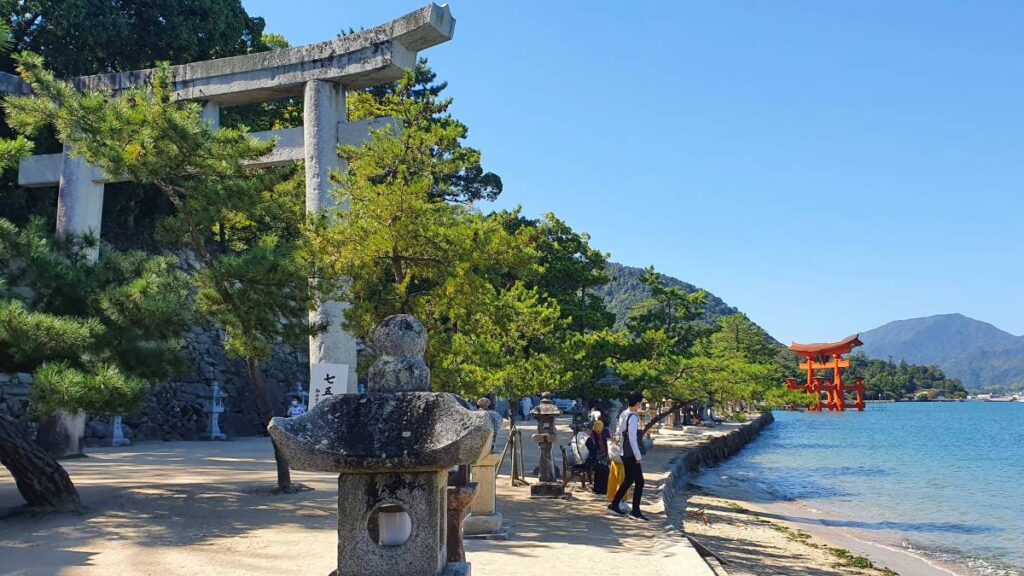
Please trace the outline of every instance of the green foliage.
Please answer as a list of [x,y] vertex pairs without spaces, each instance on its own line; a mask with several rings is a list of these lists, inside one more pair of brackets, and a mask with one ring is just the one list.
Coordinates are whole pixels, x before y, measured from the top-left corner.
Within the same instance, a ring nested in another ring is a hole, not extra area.
[[225,349],[229,356],[264,361],[269,360],[274,343],[284,342],[294,345],[302,345],[309,336],[309,329],[305,321],[309,308],[308,268],[294,247],[268,234],[244,251],[225,254],[209,261],[207,266],[196,273],[196,307],[205,319],[224,330],[227,337]]
[[4,301],[0,306],[0,372],[8,372],[32,370],[46,361],[80,360],[83,351],[87,351],[104,331],[103,325],[96,319],[92,318],[83,320],[29,311],[21,301]]
[[706,304],[706,293],[702,291],[689,293],[678,287],[667,285],[662,276],[651,267],[646,269],[643,281],[650,292],[650,297],[636,304],[627,317],[627,329],[634,334],[645,334],[655,330],[663,332],[673,353],[677,355],[687,355],[700,338],[707,336],[711,331],[707,326],[697,322],[703,315]]
[[72,145],[76,154],[115,177],[155,186],[170,200],[177,212],[162,223],[160,238],[170,245],[191,251],[205,267],[196,277],[197,288],[196,309],[201,318],[226,330],[229,340],[227,351],[233,356],[255,361],[266,359],[274,341],[296,342],[309,333],[305,317],[309,307],[306,260],[301,257],[302,228],[301,187],[293,183],[299,176],[295,169],[255,170],[246,165],[268,153],[275,143],[255,141],[243,127],[214,129],[201,119],[197,104],[172,101],[166,66],[157,70],[151,86],[131,89],[115,97],[103,93],[79,92],[65,82],[55,80],[35,54],[19,56],[19,70],[35,91],[36,98],[11,98],[4,101],[11,125],[27,135],[51,125],[61,141]]
[[[44,57],[50,69],[59,77],[153,68],[162,61],[178,64],[267,50],[280,45],[280,37],[262,33],[264,21],[247,15],[239,0],[1,0],[2,21],[13,29],[12,45],[15,51],[32,51]],[[104,241],[122,249],[158,249],[152,237],[157,222],[174,211],[162,193],[145,184],[122,182],[108,185],[104,205]],[[0,176],[0,216],[22,225],[35,215],[55,219],[55,191],[51,189],[26,189],[18,186],[15,171]],[[21,139],[17,149],[12,150],[0,143],[0,159],[14,163],[29,143],[42,153],[60,152],[60,145],[48,128],[31,139]],[[5,53],[0,55],[0,70],[15,73],[15,60]],[[269,110],[259,119],[271,125],[283,111]],[[0,122],[0,138],[10,135],[9,127]],[[223,115],[230,120],[237,108],[228,108]]]
[[[419,175],[429,186],[429,199],[466,203],[482,200],[493,200],[502,192],[501,178],[482,169],[480,151],[462,144],[468,133],[468,127],[448,113],[453,99],[439,96],[446,87],[446,83],[435,84],[436,74],[428,67],[426,59],[420,59],[415,68],[397,82],[349,94],[347,101],[349,117],[352,121],[390,116],[397,120],[401,128],[396,145],[404,147],[416,154],[429,156],[430,162],[418,161],[417,168],[428,171]],[[429,142],[429,147],[423,148],[424,142]]]
[[[57,75],[66,76],[149,68],[159,61],[181,63],[227,56],[265,49],[262,41],[263,19],[248,16],[239,0],[2,0],[0,8],[13,34],[13,44],[16,51],[33,51],[43,55]],[[13,71],[7,62],[6,71]]]
[[437,182],[460,170],[457,160],[435,154],[435,150],[452,136],[453,125],[429,123],[409,124],[400,135],[386,129],[373,134],[371,141],[361,148],[345,147],[340,152],[350,163],[336,196],[348,210],[326,214],[308,253],[320,255],[318,277],[335,280],[348,279],[343,294],[351,306],[346,313],[346,328],[366,339],[373,327],[389,314],[414,313],[431,333],[427,357],[433,371],[432,381],[438,389],[456,391],[468,396],[501,389],[516,394],[514,388],[550,383],[556,371],[546,349],[546,338],[561,322],[557,304],[522,282],[539,274],[534,230],[525,226],[511,232],[505,224],[519,214],[505,213],[486,217],[467,204],[447,202],[434,195],[439,190],[452,190]]
[[548,348],[561,323],[558,305],[518,282],[510,288],[497,293],[489,309],[478,311],[459,332],[446,332],[437,342],[434,355],[436,360],[433,375],[438,389],[473,396],[494,391],[507,398],[518,398],[537,393],[541,387],[559,388],[558,378],[562,375],[556,355],[540,352]]
[[919,393],[926,390],[934,390],[942,393],[945,397],[957,399],[966,398],[967,393],[960,381],[947,378],[941,369],[934,366],[920,366],[902,362],[898,364],[892,362],[868,358],[862,354],[854,354],[851,360],[851,367],[844,375],[844,381],[859,377],[864,379],[866,398],[871,399],[889,399],[896,400],[915,397]]
[[[650,289],[644,281],[646,269],[626,266],[610,261],[605,269],[612,280],[608,283],[594,288],[594,292],[603,298],[609,311],[615,313],[617,329],[626,330],[627,315],[638,303],[650,297]],[[706,297],[705,311],[702,320],[705,324],[714,324],[718,318],[736,313],[737,309],[729,306],[715,295],[705,291]],[[662,279],[667,286],[680,288],[687,293],[694,293],[701,289],[693,285],[663,274]]]
[[14,139],[0,139],[0,171],[3,171],[15,165],[23,158],[31,154],[33,147],[32,143],[25,138],[20,136]]
[[606,270],[608,255],[591,247],[589,235],[575,231],[552,213],[546,213],[541,219],[533,220],[506,217],[511,230],[529,227],[537,232],[538,263],[542,271],[531,284],[555,300],[559,305],[563,318],[567,320],[569,330],[580,333],[610,329],[613,325],[616,317],[608,309],[603,299],[593,293],[594,288],[607,284],[611,279]]
[[767,364],[777,360],[779,353],[779,348],[761,328],[749,320],[745,314],[737,313],[719,319],[717,331],[710,336],[709,346],[711,354],[716,356],[740,359],[748,362]]
[[59,411],[74,412],[80,410],[90,414],[119,414],[130,413],[138,408],[145,386],[143,379],[127,376],[116,366],[105,364],[92,365],[89,370],[78,369],[66,363],[48,363],[39,366],[29,395],[34,411],[41,416],[49,416]]
[[642,390],[651,401],[669,399],[677,403],[715,404],[732,412],[734,408],[772,407],[806,400],[780,386],[784,372],[779,362],[779,345],[741,313],[723,317],[714,325],[705,324],[705,294],[700,291],[689,293],[678,287],[667,287],[663,277],[649,268],[644,278],[652,297],[638,303],[628,315],[629,343],[621,349],[617,368],[633,389]]
[[49,240],[38,220],[21,229],[0,219],[0,268],[5,269],[7,282],[0,295],[3,306],[3,347],[0,351],[0,371],[30,371],[45,361],[66,361],[80,367],[99,362],[115,365],[135,377],[163,379],[178,365],[180,338],[191,324],[187,298],[188,282],[172,258],[151,256],[138,252],[103,252],[95,263],[84,255],[94,243],[93,239],[72,237],[57,241]]
[[30,393],[34,410],[44,416],[60,410],[105,414],[130,412],[139,404],[145,380],[168,377],[179,363],[180,340],[190,324],[186,277],[178,271],[174,259],[153,257],[140,253],[102,252],[97,262],[83,256],[95,241],[74,237],[55,242],[42,233],[39,220],[22,230],[0,218],[0,269],[4,269],[6,282],[0,288],[0,372],[34,372],[36,378]]

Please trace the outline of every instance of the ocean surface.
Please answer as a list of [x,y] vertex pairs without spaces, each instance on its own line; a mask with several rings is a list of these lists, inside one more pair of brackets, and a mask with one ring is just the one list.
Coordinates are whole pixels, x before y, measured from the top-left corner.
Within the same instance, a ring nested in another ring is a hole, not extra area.
[[695,478],[697,485],[713,476],[715,484],[731,483],[767,500],[795,501],[820,513],[824,524],[851,530],[875,541],[902,547],[921,555],[967,567],[966,573],[1004,576],[1024,574],[1024,403],[988,403],[971,401],[956,403],[904,403],[870,404],[864,412],[829,413],[775,412],[776,421],[758,439],[733,458]]

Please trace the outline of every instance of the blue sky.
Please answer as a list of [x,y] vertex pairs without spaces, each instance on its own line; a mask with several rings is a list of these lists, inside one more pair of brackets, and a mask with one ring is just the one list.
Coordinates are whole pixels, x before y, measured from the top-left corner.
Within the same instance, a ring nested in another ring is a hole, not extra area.
[[[495,208],[521,206],[529,217],[552,211],[621,263],[656,269],[706,288],[742,310],[783,342],[833,340],[897,319],[959,311],[1019,335],[1024,333],[1024,244],[1019,223],[1024,214],[1024,35],[1023,2],[583,2],[490,2],[458,0],[449,3],[457,22],[455,40],[424,52],[455,98],[454,113],[470,126],[470,144],[483,151],[485,167],[501,175],[506,189]],[[374,26],[425,5],[421,0],[377,0],[358,2],[243,0],[248,12],[267,19],[267,30],[285,35],[293,45],[329,39],[342,29]]]

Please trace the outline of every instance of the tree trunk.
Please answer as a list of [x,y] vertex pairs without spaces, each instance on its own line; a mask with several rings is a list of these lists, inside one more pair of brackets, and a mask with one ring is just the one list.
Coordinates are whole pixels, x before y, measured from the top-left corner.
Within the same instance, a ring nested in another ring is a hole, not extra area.
[[29,506],[37,508],[48,508],[64,511],[76,511],[80,509],[80,498],[67,473],[59,463],[31,440],[21,429],[17,421],[5,415],[0,415],[0,463],[8,469],[15,480],[17,488]]
[[[262,421],[268,426],[273,416],[273,412],[268,390],[261,375],[259,362],[254,359],[247,359],[246,364],[249,378],[254,390]],[[288,493],[294,491],[290,476],[290,469],[287,461],[276,445],[272,440],[277,471],[277,492]]]
[[646,435],[656,424],[672,413],[682,408],[680,404],[673,401],[673,406],[669,409],[659,413],[648,423],[645,426],[642,431],[642,435]]

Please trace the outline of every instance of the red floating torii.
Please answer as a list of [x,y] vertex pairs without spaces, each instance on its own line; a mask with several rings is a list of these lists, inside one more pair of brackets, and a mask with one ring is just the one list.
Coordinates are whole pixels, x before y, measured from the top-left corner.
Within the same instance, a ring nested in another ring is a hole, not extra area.
[[[860,411],[864,411],[864,386],[861,378],[856,378],[853,385],[844,386],[842,380],[842,369],[850,367],[850,359],[842,357],[849,354],[853,348],[863,344],[859,339],[859,334],[841,341],[832,343],[802,344],[792,343],[789,348],[804,360],[799,365],[800,369],[807,371],[806,385],[797,385],[795,378],[787,378],[786,385],[789,390],[803,390],[817,400],[810,408],[811,412],[826,409],[836,411],[845,411],[847,407],[846,391],[854,392],[854,401],[850,407]],[[815,372],[820,370],[830,370],[834,373],[832,380],[816,376]],[[823,403],[822,392],[825,396]]]

